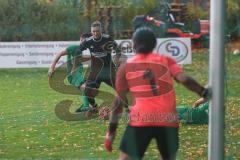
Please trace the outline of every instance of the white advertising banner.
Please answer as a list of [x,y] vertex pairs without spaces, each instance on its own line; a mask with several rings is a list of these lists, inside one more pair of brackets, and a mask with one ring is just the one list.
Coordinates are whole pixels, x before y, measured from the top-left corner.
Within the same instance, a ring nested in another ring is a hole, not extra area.
[[[56,54],[63,50],[68,46],[74,44],[79,44],[79,41],[52,41],[48,42],[0,42],[0,68],[48,68]],[[180,64],[191,64],[191,40],[187,38],[164,38],[162,39],[158,39],[157,45],[155,49],[159,53],[171,56]],[[116,40],[123,54],[128,57],[132,57],[134,55],[132,47],[132,41],[129,39],[125,40]],[[66,57],[62,57],[57,65],[60,65],[66,62]],[[84,54],[89,54],[89,52],[85,50]]]
[[[68,46],[72,44],[79,44],[79,42],[70,41],[66,42],[62,42],[0,42],[0,68],[40,68],[49,67],[54,57],[58,52],[63,50]],[[67,58],[62,57],[59,62],[59,64],[65,63],[66,59]]]

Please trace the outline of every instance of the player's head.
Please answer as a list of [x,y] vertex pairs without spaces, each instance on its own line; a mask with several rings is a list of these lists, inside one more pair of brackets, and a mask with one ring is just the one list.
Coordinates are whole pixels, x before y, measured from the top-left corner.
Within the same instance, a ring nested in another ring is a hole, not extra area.
[[132,38],[133,42],[133,47],[136,51],[136,53],[146,54],[152,52],[156,45],[157,41],[155,36],[153,32],[150,28],[146,27],[140,27],[142,28],[138,28],[134,33]]
[[94,21],[91,25],[91,32],[94,39],[99,39],[101,36],[101,23],[98,21]]
[[90,33],[83,33],[82,35],[81,33],[80,40],[80,44],[82,42],[87,38],[93,35],[89,34]]

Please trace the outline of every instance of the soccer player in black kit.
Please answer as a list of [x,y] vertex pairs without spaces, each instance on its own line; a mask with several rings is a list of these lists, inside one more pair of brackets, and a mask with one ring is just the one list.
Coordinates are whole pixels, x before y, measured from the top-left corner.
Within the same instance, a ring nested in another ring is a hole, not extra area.
[[[85,90],[84,91],[85,96],[87,96],[90,104],[93,107],[88,109],[96,109],[96,103],[94,98],[97,94],[97,90],[100,86],[101,82],[104,82],[110,86],[114,88],[115,79],[116,73],[116,65],[120,65],[119,57],[120,59],[120,52],[117,46],[117,44],[109,35],[103,34],[102,35],[101,28],[101,23],[98,21],[96,21],[91,24],[91,30],[92,36],[88,38],[86,38],[84,42],[81,43],[78,49],[79,57],[81,52],[87,49],[89,49],[91,56],[91,64],[89,76],[87,77]],[[116,53],[115,59],[115,63],[114,64],[112,58],[111,54],[114,49]],[[81,107],[76,110],[76,112],[79,112],[86,111],[84,108],[84,111]]]

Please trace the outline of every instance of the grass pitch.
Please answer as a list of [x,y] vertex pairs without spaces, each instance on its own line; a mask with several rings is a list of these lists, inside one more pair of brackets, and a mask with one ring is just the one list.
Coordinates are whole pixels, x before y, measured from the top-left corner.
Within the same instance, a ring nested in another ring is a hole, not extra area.
[[[95,119],[84,121],[63,121],[55,115],[55,107],[61,100],[72,100],[73,102],[71,109],[73,112],[81,103],[81,98],[76,95],[63,94],[52,90],[49,86],[46,69],[0,69],[0,83],[1,87],[0,94],[0,159],[117,159],[119,143],[127,122],[121,121],[116,139],[114,143],[114,149],[112,153],[106,152],[103,145],[106,130],[109,122]],[[240,86],[240,56],[226,55],[226,104],[225,127],[225,159],[240,159],[240,139],[240,123],[239,119],[240,115],[240,100],[239,96]],[[177,159],[184,160],[207,159],[207,143],[208,125],[182,125],[180,129],[180,148],[178,154]],[[184,66],[185,70],[203,84],[207,84],[208,74],[208,53],[202,53],[200,54],[193,54],[193,64]],[[191,105],[199,96],[187,90],[179,84],[176,84],[177,104]],[[145,155],[144,159],[159,159],[158,153],[155,142],[153,140]],[[103,84],[100,89],[107,90],[111,90],[107,86]],[[103,101],[98,100],[99,104]]]

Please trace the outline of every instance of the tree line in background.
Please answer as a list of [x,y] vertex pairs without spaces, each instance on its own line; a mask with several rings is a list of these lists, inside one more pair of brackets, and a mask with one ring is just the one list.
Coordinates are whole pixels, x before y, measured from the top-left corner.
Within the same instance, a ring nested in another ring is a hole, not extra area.
[[[142,15],[152,10],[164,2],[174,2],[174,0],[128,0],[49,0],[0,0],[0,41],[39,41],[78,40],[81,33],[90,32],[89,26],[92,20],[100,20],[104,25],[104,30],[112,33],[116,35],[126,32],[133,29],[132,22],[133,18],[137,15]],[[227,32],[235,36],[240,36],[240,3],[236,0],[227,0]],[[200,18],[201,19],[209,19],[209,14],[208,9],[205,4],[209,0],[198,0],[192,1],[182,0],[187,3],[187,13],[189,21]],[[191,23],[187,24],[191,26]]]

